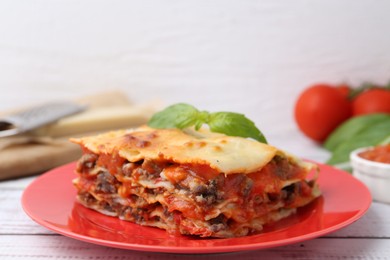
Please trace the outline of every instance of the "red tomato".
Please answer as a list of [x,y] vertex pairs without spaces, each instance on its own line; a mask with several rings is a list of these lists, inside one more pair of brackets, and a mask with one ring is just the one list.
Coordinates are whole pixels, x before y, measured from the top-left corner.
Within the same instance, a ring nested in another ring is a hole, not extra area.
[[390,113],[390,90],[386,89],[377,88],[373,88],[365,91],[357,96],[352,102],[353,112],[353,116],[373,113]]
[[336,89],[343,94],[344,97],[348,98],[349,95],[351,90],[351,87],[345,84],[341,84],[341,85],[336,86]]
[[351,116],[352,112],[351,105],[345,94],[332,85],[324,84],[318,84],[310,87],[301,94],[298,99],[295,106],[295,118],[298,125],[302,132],[313,140],[320,142],[324,141],[329,134],[339,125]]

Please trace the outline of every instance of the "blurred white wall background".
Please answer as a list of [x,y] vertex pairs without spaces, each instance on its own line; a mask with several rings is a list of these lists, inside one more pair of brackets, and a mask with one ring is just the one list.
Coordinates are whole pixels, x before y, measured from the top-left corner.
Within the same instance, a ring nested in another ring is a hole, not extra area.
[[[346,82],[357,84],[367,80],[385,84],[390,78],[390,1],[384,0],[261,0],[168,0],[162,1],[96,0],[1,0],[0,8],[0,110],[28,103],[63,97],[70,98],[96,91],[111,88],[124,89],[134,101],[141,102],[159,98],[167,104],[178,102],[189,102],[203,109],[244,112],[264,129],[268,124],[283,121],[293,129],[292,109],[297,96],[302,89],[315,82]],[[263,122],[261,117],[265,112],[274,114]]]

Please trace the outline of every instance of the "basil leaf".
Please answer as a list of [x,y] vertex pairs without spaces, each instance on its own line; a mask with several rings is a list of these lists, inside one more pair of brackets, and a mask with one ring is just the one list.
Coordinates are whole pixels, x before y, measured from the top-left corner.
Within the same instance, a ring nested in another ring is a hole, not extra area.
[[207,124],[209,121],[209,116],[210,116],[209,112],[205,111],[201,111],[203,112],[199,112],[197,118],[195,125],[195,130],[199,130],[202,126],[203,124]]
[[217,112],[215,113],[211,113],[209,119],[208,123],[211,131],[216,132],[223,133],[230,136],[250,137],[260,142],[267,143],[267,142],[264,136],[251,120],[247,118],[242,114],[230,112]]
[[194,126],[195,130],[199,130],[203,124],[208,124],[212,132],[216,132],[223,133],[230,136],[250,137],[260,142],[267,143],[267,142],[264,136],[251,120],[250,120],[241,114],[229,112],[224,112],[210,113],[206,111],[200,111],[190,105],[182,103],[172,105],[152,116],[148,123],[149,127],[160,128],[177,128],[182,129]]
[[[372,121],[370,125],[368,125],[344,141],[339,144],[333,151],[331,158],[326,162],[329,164],[338,164],[348,162],[350,153],[354,150],[361,147],[377,145],[388,140],[390,133],[390,115],[385,116],[381,121]],[[375,114],[367,116],[370,117],[376,118]],[[368,119],[362,119],[365,121]]]
[[197,109],[190,105],[182,103],[172,105],[161,111],[153,115],[151,119],[149,120],[148,125],[155,128],[177,128],[182,129],[193,126],[197,123],[198,119],[198,114],[200,113]]
[[323,145],[326,149],[332,152],[341,144],[346,142],[354,136],[371,128],[376,124],[381,122],[385,120],[389,120],[390,115],[386,114],[371,114],[362,116],[354,117],[348,120],[340,126],[333,131],[331,135],[326,139]]

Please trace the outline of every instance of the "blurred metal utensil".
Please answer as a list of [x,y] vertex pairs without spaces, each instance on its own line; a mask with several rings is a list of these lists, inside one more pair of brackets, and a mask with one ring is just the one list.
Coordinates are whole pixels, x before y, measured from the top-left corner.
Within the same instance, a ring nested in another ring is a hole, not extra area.
[[87,106],[78,104],[73,102],[63,101],[57,102],[49,103],[29,108],[0,118],[0,137],[12,136],[32,130],[44,125],[54,122],[62,118],[85,110]]

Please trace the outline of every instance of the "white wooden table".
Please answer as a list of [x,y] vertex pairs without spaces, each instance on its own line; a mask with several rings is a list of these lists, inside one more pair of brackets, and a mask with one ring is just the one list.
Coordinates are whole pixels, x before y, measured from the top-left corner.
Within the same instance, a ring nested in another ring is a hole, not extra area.
[[[214,255],[182,255],[150,253],[118,249],[90,244],[59,235],[40,226],[33,221],[23,212],[20,201],[23,190],[35,177],[29,177],[16,180],[2,181],[0,187],[0,259],[139,259],[218,259],[222,257],[226,259],[256,259],[260,256],[264,259],[390,259],[390,205],[383,204],[374,202],[366,214],[359,220],[347,227],[323,237],[291,245],[264,250]],[[285,129],[285,134],[279,133],[270,137],[281,143],[285,142],[293,148],[298,140],[305,144],[300,146],[300,154],[318,161],[324,161],[326,154],[320,148],[309,142],[305,143],[303,139],[297,131]],[[288,142],[287,140],[296,140]]]

